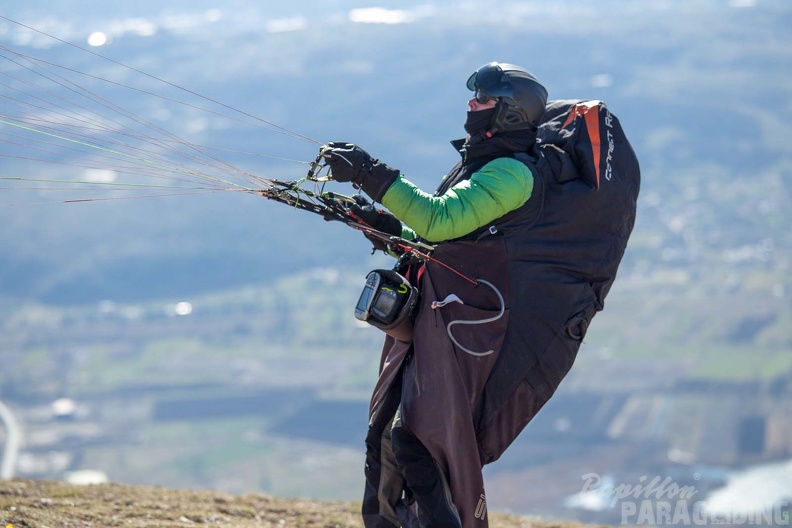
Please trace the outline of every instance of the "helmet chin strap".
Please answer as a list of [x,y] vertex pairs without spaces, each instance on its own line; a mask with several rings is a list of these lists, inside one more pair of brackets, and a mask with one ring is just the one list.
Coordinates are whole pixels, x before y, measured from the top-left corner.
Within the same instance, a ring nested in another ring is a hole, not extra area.
[[[518,109],[504,101],[499,101],[496,107],[493,108],[494,112],[488,124],[481,130],[473,134],[467,133],[467,144],[476,143],[491,138],[497,134],[531,128],[529,124],[525,122],[521,119],[521,114]],[[518,124],[512,124],[510,127],[509,117],[518,118]]]
[[490,125],[491,125],[487,133],[487,137],[492,137],[493,134],[503,131],[506,118],[510,111],[509,104],[503,100],[499,100],[496,106],[496,110],[492,118]]

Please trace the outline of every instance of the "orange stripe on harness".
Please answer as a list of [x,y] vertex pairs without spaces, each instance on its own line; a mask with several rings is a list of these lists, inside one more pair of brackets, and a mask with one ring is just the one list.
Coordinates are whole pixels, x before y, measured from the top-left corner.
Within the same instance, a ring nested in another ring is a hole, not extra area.
[[585,121],[592,149],[592,153],[596,177],[596,184],[598,189],[600,186],[600,169],[601,147],[601,139],[599,131],[599,107],[600,101],[588,101],[577,104],[572,112],[570,112],[561,128],[567,127],[573,120],[579,116],[583,116]]

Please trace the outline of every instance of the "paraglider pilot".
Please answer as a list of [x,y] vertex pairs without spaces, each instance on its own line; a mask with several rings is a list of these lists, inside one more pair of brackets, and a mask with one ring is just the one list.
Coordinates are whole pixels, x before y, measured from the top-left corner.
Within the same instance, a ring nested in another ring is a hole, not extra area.
[[[361,200],[354,212],[375,229],[397,236],[436,244],[432,261],[422,262],[403,257],[396,269],[420,294],[409,320],[410,332],[386,334],[377,382],[371,399],[366,454],[363,520],[367,528],[418,527],[486,528],[488,521],[482,467],[498,458],[549,399],[571,367],[591,318],[600,308],[621,253],[585,244],[587,219],[581,213],[581,203],[556,190],[559,181],[585,186],[569,156],[557,148],[537,142],[537,130],[546,108],[547,90],[528,70],[512,64],[492,62],[479,68],[466,82],[473,94],[464,126],[467,138],[451,142],[462,157],[431,195],[419,189],[396,170],[380,162],[354,144],[333,141],[324,152],[334,180],[352,183],[387,210]],[[582,258],[593,252],[600,252],[599,258]]]

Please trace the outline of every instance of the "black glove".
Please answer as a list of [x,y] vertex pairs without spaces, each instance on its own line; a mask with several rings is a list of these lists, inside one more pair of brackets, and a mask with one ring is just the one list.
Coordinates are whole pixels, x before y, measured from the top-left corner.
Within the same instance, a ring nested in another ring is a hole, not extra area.
[[[361,221],[374,229],[391,235],[400,237],[402,233],[402,224],[400,220],[392,214],[384,210],[375,208],[373,204],[367,201],[363,196],[355,195],[353,198],[357,204],[350,206],[350,211]],[[363,232],[367,239],[372,242],[375,250],[381,250],[388,253],[389,249],[386,241],[372,234]]]
[[364,150],[354,144],[342,142],[330,142],[324,155],[330,168],[334,180],[341,182],[350,182],[358,188],[360,188],[374,200],[380,203],[387,190],[400,175],[400,170],[393,169],[373,158]]
[[360,184],[363,180],[366,172],[370,171],[376,161],[363,149],[351,143],[339,142],[330,142],[324,154],[328,164],[331,168],[333,179],[340,182],[349,182]]

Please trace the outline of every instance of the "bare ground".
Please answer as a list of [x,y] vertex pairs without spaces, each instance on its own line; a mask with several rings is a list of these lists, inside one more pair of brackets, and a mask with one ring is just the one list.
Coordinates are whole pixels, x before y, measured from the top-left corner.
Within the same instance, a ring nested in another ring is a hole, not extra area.
[[[198,525],[212,525],[245,528],[251,527],[340,528],[362,527],[358,504],[353,502],[288,499],[258,493],[236,496],[210,490],[179,490],[156,487],[107,484],[80,486],[59,482],[15,479],[0,482],[0,528],[111,527],[152,528],[185,528]],[[491,514],[490,525],[494,528],[578,528],[584,525],[574,522],[554,523],[542,522],[501,514]]]

